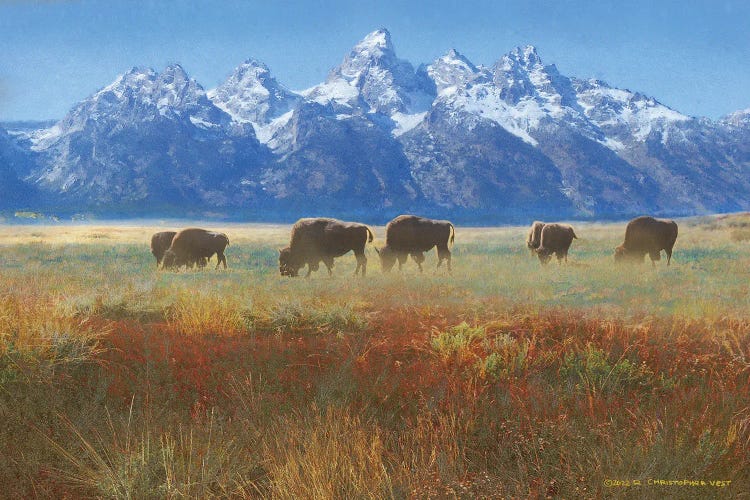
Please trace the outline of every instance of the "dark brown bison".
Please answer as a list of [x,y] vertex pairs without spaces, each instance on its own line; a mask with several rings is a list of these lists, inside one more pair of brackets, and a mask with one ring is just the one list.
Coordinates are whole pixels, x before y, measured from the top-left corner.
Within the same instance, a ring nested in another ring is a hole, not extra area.
[[451,222],[443,220],[434,220],[412,215],[400,215],[389,222],[386,227],[386,244],[378,251],[383,272],[389,272],[398,260],[400,270],[410,254],[422,273],[422,263],[425,259],[423,253],[437,246],[438,260],[437,268],[441,266],[442,260],[447,260],[447,266],[449,273],[451,269],[451,253],[449,249],[449,244],[453,244],[455,236],[455,229]]
[[373,241],[373,233],[366,225],[353,222],[346,222],[329,218],[305,218],[297,221],[292,228],[289,246],[279,251],[279,268],[281,275],[296,277],[303,266],[308,265],[306,277],[310,277],[311,272],[319,270],[319,262],[324,262],[331,276],[335,257],[340,257],[350,251],[354,252],[357,262],[355,276],[361,270],[363,277],[366,273],[367,259],[364,252],[366,243]]
[[170,248],[164,253],[163,268],[178,268],[182,266],[190,267],[196,265],[203,268],[213,255],[217,254],[217,270],[222,262],[226,270],[227,264],[224,250],[229,244],[229,239],[225,234],[198,228],[188,228],[180,231],[174,236]]
[[555,254],[559,263],[564,259],[567,263],[567,255],[573,239],[578,239],[572,227],[568,225],[552,223],[554,224],[545,224],[541,231],[539,247],[536,250],[539,260],[544,264],[548,263],[552,254]]
[[642,216],[632,220],[627,224],[624,243],[615,248],[615,261],[629,260],[643,262],[644,256],[648,253],[654,267],[656,262],[661,259],[661,250],[665,250],[667,257],[667,265],[670,264],[673,248],[678,235],[678,226],[673,220],[661,220],[648,216]]
[[532,224],[528,234],[526,243],[533,256],[537,248],[539,248],[541,240],[541,232],[546,223],[538,221],[534,221]]
[[163,259],[165,253],[169,248],[176,233],[175,231],[166,231],[162,232],[153,233],[151,240],[151,251],[156,259],[158,269]]

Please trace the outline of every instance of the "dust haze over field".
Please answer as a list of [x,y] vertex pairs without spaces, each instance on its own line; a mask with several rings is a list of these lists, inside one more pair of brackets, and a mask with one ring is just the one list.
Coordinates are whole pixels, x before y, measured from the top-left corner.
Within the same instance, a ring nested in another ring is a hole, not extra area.
[[[0,226],[0,418],[0,449],[4,455],[0,479],[12,496],[217,497],[527,497],[560,495],[564,497],[720,497],[750,495],[747,458],[750,447],[750,294],[750,218],[741,215],[682,220],[672,265],[614,266],[612,249],[621,243],[625,224],[578,223],[568,265],[542,265],[525,247],[526,227],[456,228],[452,275],[436,269],[434,249],[427,257],[423,276],[409,260],[402,273],[381,274],[376,253],[368,244],[368,276],[352,278],[356,260],[351,253],[337,259],[332,278],[323,269],[307,280],[279,277],[278,249],[288,244],[290,226],[194,223],[229,235],[228,270],[159,272],[147,245],[152,232],[189,226],[160,223]],[[698,485],[653,484],[653,480],[698,480]],[[374,226],[376,247],[384,243],[384,228]]]

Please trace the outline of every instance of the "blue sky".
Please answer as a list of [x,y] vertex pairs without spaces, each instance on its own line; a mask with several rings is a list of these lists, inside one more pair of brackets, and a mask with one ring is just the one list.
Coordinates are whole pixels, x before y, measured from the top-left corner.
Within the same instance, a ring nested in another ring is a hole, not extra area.
[[454,47],[475,63],[489,65],[517,45],[534,44],[545,63],[555,63],[564,75],[600,78],[615,86],[645,93],[686,114],[714,118],[750,106],[750,5],[746,0],[720,1],[570,1],[390,1],[204,1],[172,0],[146,1],[52,0],[42,1],[0,0],[0,120],[61,118],[73,105],[133,66],[149,66],[158,70],[177,61],[207,89],[218,85],[242,60],[252,57],[265,62],[280,82],[295,90],[318,84],[361,37],[382,26],[390,30],[398,55],[416,64],[430,61]]

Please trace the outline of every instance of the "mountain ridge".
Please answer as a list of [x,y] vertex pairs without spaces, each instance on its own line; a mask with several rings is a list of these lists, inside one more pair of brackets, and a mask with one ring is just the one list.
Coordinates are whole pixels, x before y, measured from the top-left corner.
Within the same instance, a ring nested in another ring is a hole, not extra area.
[[0,139],[0,158],[7,173],[0,181],[29,187],[28,202],[64,210],[76,208],[97,211],[136,209],[158,215],[162,210],[187,208],[204,214],[219,210],[258,220],[271,213],[282,216],[318,210],[336,215],[371,214],[376,218],[407,211],[452,215],[468,220],[516,220],[524,217],[609,218],[651,213],[659,215],[690,215],[750,209],[750,109],[739,110],[717,121],[687,116],[644,94],[614,87],[604,81],[564,76],[554,64],[545,64],[534,45],[515,47],[489,67],[477,66],[453,47],[430,63],[416,66],[397,56],[389,31],[381,28],[362,38],[329,73],[325,81],[304,91],[293,92],[278,81],[264,63],[248,57],[221,85],[207,91],[176,63],[159,72],[148,68],[133,68],[77,105],[53,126],[37,130],[20,127]]

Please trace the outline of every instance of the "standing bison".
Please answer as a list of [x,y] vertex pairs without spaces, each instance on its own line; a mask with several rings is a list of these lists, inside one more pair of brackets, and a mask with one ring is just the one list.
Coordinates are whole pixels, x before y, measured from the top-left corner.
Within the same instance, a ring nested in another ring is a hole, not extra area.
[[566,263],[568,252],[573,240],[577,238],[573,228],[569,225],[553,223],[555,224],[544,224],[540,234],[540,240],[538,248],[536,248],[536,252],[541,263],[544,264],[548,263],[552,254],[555,254],[559,263],[564,259]]
[[319,270],[319,262],[324,262],[331,276],[335,257],[340,257],[350,251],[354,252],[357,262],[355,276],[361,270],[363,277],[366,273],[367,259],[364,252],[366,243],[373,241],[373,233],[366,225],[353,222],[346,222],[329,218],[305,218],[297,221],[292,228],[289,246],[279,251],[279,268],[281,275],[296,277],[303,266],[308,265],[306,277],[310,277],[311,272]]
[[155,258],[156,258],[157,268],[161,265],[164,255],[171,245],[173,238],[177,233],[174,231],[166,231],[162,232],[158,232],[152,235],[151,242],[151,251]]
[[222,262],[226,270],[227,264],[224,250],[229,244],[229,239],[225,234],[198,228],[188,228],[180,231],[174,236],[170,248],[164,253],[163,268],[178,268],[182,266],[191,267],[197,264],[200,268],[205,266],[207,261],[215,254],[217,255],[217,270]]
[[437,268],[441,266],[442,260],[447,260],[447,266],[449,273],[451,269],[451,254],[448,245],[454,243],[455,229],[451,222],[442,220],[434,220],[412,215],[400,215],[389,222],[386,227],[386,245],[378,250],[383,272],[389,272],[398,260],[400,270],[410,254],[422,272],[422,263],[425,259],[423,253],[437,246],[438,260]]
[[539,248],[541,240],[541,233],[546,223],[538,221],[534,221],[532,224],[527,237],[526,243],[532,255],[535,253],[537,248]]
[[661,250],[665,250],[667,257],[667,265],[670,264],[673,249],[678,233],[678,226],[673,220],[661,220],[648,216],[642,216],[632,220],[627,224],[624,243],[615,249],[615,261],[629,260],[642,262],[646,254],[649,254],[653,266],[655,267],[655,262],[661,259]]

